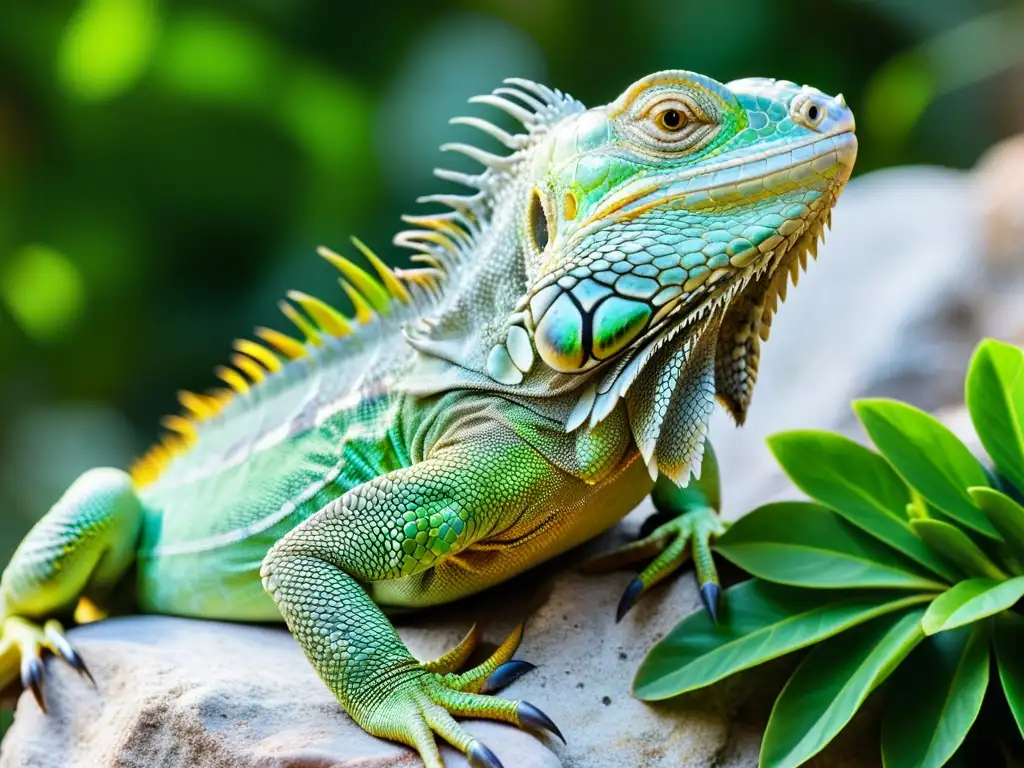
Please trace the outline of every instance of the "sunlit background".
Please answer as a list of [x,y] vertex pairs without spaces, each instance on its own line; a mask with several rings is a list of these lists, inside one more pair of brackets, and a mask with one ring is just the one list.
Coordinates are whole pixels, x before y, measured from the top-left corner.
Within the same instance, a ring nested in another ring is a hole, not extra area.
[[538,79],[594,104],[608,101],[635,78],[662,68],[692,68],[722,80],[757,74],[790,79],[844,94],[857,115],[861,146],[858,173],[894,164],[925,163],[969,168],[992,142],[1024,129],[1024,5],[993,0],[849,0],[631,0],[627,4],[581,0],[454,0],[350,3],[304,0],[97,0],[0,3],[0,564],[26,530],[79,472],[93,465],[125,465],[158,434],[158,417],[175,409],[177,388],[201,390],[213,384],[211,369],[227,357],[231,341],[260,323],[282,327],[274,303],[290,287],[341,300],[334,272],[313,254],[318,243],[343,248],[355,232],[392,262],[406,258],[389,244],[401,212],[413,210],[415,196],[437,190],[430,171],[439,161],[436,145],[471,129],[447,126],[449,116],[474,112],[464,101],[512,74]]

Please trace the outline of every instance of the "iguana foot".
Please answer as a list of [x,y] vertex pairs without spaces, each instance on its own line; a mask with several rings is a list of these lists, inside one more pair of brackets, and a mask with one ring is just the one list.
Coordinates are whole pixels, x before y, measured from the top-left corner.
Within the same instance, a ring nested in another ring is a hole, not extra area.
[[10,665],[20,664],[20,674],[23,687],[31,691],[40,708],[47,711],[44,689],[45,670],[43,655],[47,652],[60,657],[82,675],[94,683],[92,676],[83,661],[81,656],[66,639],[62,625],[57,620],[49,620],[41,625],[17,616],[10,616],[3,620],[0,629],[0,663]]
[[366,716],[356,718],[366,731],[374,735],[403,742],[417,749],[428,768],[444,768],[434,737],[434,733],[464,753],[474,768],[501,768],[502,764],[491,750],[468,733],[452,716],[497,719],[535,733],[549,731],[565,742],[560,731],[547,715],[527,702],[498,699],[480,693],[498,690],[535,667],[531,664],[511,659],[522,637],[522,626],[518,627],[485,662],[463,673],[455,672],[472,652],[479,640],[479,633],[475,625],[457,647],[440,658],[410,667],[389,681],[390,690]]
[[583,565],[584,570],[591,573],[603,572],[655,558],[627,587],[618,605],[615,622],[620,621],[625,615],[649,589],[680,568],[692,557],[702,600],[712,619],[716,620],[720,589],[718,577],[711,551],[711,541],[725,531],[725,526],[714,509],[702,507],[687,512],[658,527],[648,536],[607,553],[596,556]]

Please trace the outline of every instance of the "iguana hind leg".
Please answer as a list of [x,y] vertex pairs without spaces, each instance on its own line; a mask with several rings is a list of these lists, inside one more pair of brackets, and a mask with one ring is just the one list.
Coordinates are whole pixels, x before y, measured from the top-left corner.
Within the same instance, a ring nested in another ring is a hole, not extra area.
[[[420,574],[500,529],[503,521],[516,517],[532,504],[531,494],[552,473],[546,461],[513,434],[479,443],[448,444],[420,463],[390,473],[353,489],[289,533],[268,553],[263,566],[263,582],[312,665],[353,719],[369,733],[408,744],[419,751],[428,768],[443,768],[434,733],[468,756],[473,766],[500,767],[497,757],[459,725],[452,716],[495,718],[528,729],[556,730],[549,719],[529,703],[497,699],[478,693],[493,678],[506,678],[525,668],[506,665],[518,639],[479,668],[460,675],[450,671],[467,656],[472,637],[438,661],[422,663],[415,659],[363,587],[365,583]],[[451,584],[452,598],[458,596],[459,584]]]
[[25,686],[32,690],[41,707],[45,708],[42,653],[48,651],[62,658],[87,676],[85,663],[64,637],[63,629],[56,617],[70,615],[81,597],[88,592],[101,592],[117,583],[134,560],[142,515],[129,475],[115,469],[94,469],[82,475],[32,529],[17,549],[0,579],[0,687],[6,687],[20,675]]

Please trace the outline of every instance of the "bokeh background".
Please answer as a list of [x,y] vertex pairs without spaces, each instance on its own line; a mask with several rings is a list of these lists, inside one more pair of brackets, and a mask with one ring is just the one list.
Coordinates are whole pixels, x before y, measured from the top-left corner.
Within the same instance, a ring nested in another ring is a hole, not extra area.
[[344,249],[355,232],[391,262],[406,258],[389,244],[401,212],[414,210],[414,197],[438,190],[430,170],[441,161],[436,146],[472,130],[447,125],[448,117],[475,112],[464,101],[512,74],[539,79],[590,103],[606,103],[636,78],[662,68],[692,68],[722,80],[754,74],[787,78],[844,94],[858,117],[861,148],[857,172],[917,162],[969,168],[993,142],[1024,129],[1024,3],[995,0],[629,0],[453,0],[337,3],[326,0],[8,0],[0,4],[0,564],[31,524],[79,472],[94,465],[125,465],[158,435],[158,416],[176,410],[176,388],[202,390],[213,383],[211,368],[226,359],[232,340],[259,324],[283,326],[274,303],[290,287],[341,300],[333,270],[313,254],[318,243]]

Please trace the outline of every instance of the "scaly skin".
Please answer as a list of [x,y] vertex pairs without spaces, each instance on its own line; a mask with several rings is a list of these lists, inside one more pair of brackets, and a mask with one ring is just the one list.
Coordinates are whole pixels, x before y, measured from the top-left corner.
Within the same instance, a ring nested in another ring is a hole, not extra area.
[[519,118],[526,130],[515,136],[474,117],[455,120],[486,132],[511,151],[502,157],[464,144],[447,145],[485,165],[476,176],[438,170],[438,176],[470,186],[472,194],[427,197],[450,211],[406,218],[415,227],[395,237],[428,266],[391,272],[359,241],[379,280],[330,250],[321,254],[341,271],[355,317],[296,291],[282,307],[305,339],[258,328],[263,344],[238,340],[231,367],[217,370],[230,390],[179,396],[186,412],[163,422],[174,434],[140,460],[132,478],[118,470],[93,470],[77,482],[23,541],[1,580],[0,685],[19,675],[43,704],[43,648],[85,670],[55,619],[70,614],[81,597],[102,601],[136,559],[138,607],[145,611],[231,620],[284,620],[343,708],[368,732],[414,746],[429,768],[441,767],[435,733],[468,755],[472,765],[498,767],[498,759],[452,718],[483,715],[533,730],[558,730],[538,708],[487,696],[531,667],[512,658],[521,633],[515,632],[485,664],[459,674],[479,635],[474,631],[454,650],[433,662],[412,657],[381,608],[434,606],[477,592],[587,540],[615,523],[650,492],[669,519],[648,537],[605,559],[605,565],[654,558],[626,591],[618,618],[651,586],[693,556],[709,610],[719,594],[709,544],[723,529],[712,499],[681,489],[700,462],[714,397],[742,423],[751,398],[760,351],[779,298],[806,262],[855,161],[853,118],[842,100],[789,82],[751,79],[724,85],[694,73],[670,70],[640,80],[609,105],[589,110],[557,91],[519,79],[479,100]]

